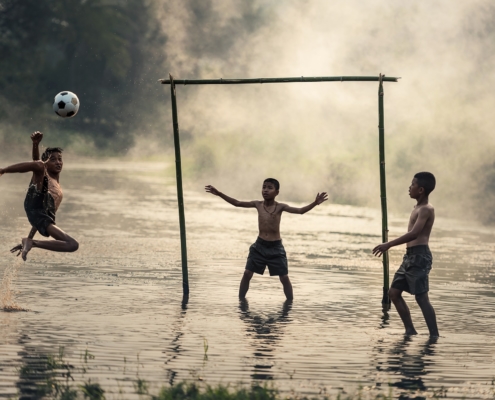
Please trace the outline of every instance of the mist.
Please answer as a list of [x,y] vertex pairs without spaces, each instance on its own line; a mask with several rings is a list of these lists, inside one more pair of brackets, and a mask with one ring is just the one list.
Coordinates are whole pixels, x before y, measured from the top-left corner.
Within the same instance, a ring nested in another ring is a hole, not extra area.
[[[385,125],[388,202],[391,212],[404,213],[413,207],[406,191],[415,172],[430,171],[436,175],[437,187],[430,198],[439,215],[460,218],[474,217],[486,223],[495,223],[495,214],[490,207],[495,197],[495,168],[492,152],[495,140],[492,130],[494,123],[495,11],[495,5],[485,0],[420,2],[362,1],[255,1],[251,2],[186,0],[181,2],[151,0],[147,3],[163,37],[138,64],[140,74],[133,84],[142,88],[123,92],[130,103],[121,119],[132,122],[95,138],[77,134],[65,144],[71,152],[89,154],[104,142],[110,149],[120,132],[129,127],[130,137],[118,154],[129,159],[160,159],[174,163],[169,86],[156,83],[170,72],[176,79],[364,75],[401,77],[398,83],[385,83]],[[374,82],[327,82],[224,86],[177,86],[180,131],[185,186],[200,191],[204,184],[212,184],[232,196],[244,199],[258,198],[263,178],[274,177],[281,181],[280,201],[311,202],[318,191],[328,191],[332,202],[379,208],[378,118],[378,84]]]
[[[406,191],[415,172],[430,171],[437,176],[437,187],[430,198],[440,214],[462,218],[476,215],[488,222],[487,207],[493,194],[487,190],[494,167],[492,153],[495,137],[492,132],[495,120],[493,113],[495,6],[489,1],[454,2],[442,1],[431,3],[375,1],[321,2],[316,1],[252,2],[248,5],[233,1],[209,2],[188,1],[179,3],[168,2],[161,10],[162,29],[167,32],[166,54],[167,65],[161,78],[166,78],[169,71],[178,79],[207,78],[366,75],[384,74],[401,78],[398,83],[385,83],[385,122],[388,198],[391,211],[405,212],[413,206]],[[192,185],[210,183],[233,195],[249,198],[257,195],[263,178],[272,176],[281,180],[281,199],[310,202],[318,191],[328,191],[332,202],[379,207],[379,190],[377,84],[369,82],[350,83],[299,83],[227,86],[178,86],[179,115],[186,180]],[[161,140],[171,140],[172,129],[168,104],[169,86],[164,86],[164,112],[156,124]]]

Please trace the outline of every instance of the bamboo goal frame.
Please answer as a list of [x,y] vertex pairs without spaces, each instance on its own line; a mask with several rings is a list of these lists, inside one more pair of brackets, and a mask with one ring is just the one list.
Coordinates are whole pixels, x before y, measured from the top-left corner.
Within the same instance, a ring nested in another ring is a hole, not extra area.
[[[187,303],[189,298],[189,288],[187,254],[184,204],[182,182],[182,173],[178,117],[176,85],[218,85],[253,84],[304,82],[348,82],[352,81],[369,82],[378,82],[378,117],[380,188],[381,209],[382,217],[382,243],[388,242],[388,223],[386,190],[384,124],[384,97],[383,82],[397,82],[399,78],[386,76],[380,73],[379,76],[350,76],[314,77],[264,78],[242,79],[180,79],[174,80],[173,76],[169,73],[169,79],[161,79],[157,82],[170,85],[171,95],[173,128],[175,155],[177,191],[180,231],[183,284],[183,303]],[[389,263],[388,252],[384,252],[382,261],[383,267],[383,291],[382,304],[386,306],[391,303],[388,295],[389,283]]]

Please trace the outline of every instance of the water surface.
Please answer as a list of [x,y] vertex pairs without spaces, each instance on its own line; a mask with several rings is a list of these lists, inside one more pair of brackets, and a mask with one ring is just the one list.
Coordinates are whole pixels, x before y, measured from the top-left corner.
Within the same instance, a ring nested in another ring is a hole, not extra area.
[[[166,173],[164,164],[96,163],[67,164],[61,178],[65,198],[57,217],[57,224],[80,242],[79,252],[63,255],[34,249],[17,273],[17,302],[32,311],[0,314],[0,397],[32,396],[37,382],[22,372],[24,367],[43,364],[46,357],[64,351],[64,360],[75,366],[85,365],[86,373],[75,376],[76,380],[99,382],[107,391],[107,398],[130,397],[137,377],[146,379],[155,394],[161,386],[188,380],[215,383],[249,384],[268,381],[285,393],[295,392],[306,395],[335,394],[342,390],[353,393],[360,385],[370,391],[411,397],[443,394],[450,398],[493,398],[495,370],[495,272],[494,265],[495,229],[442,218],[440,207],[431,243],[434,263],[430,279],[430,298],[437,312],[441,338],[430,342],[422,315],[412,296],[406,296],[419,335],[404,338],[402,325],[396,311],[381,313],[382,280],[381,261],[371,256],[371,250],[380,240],[380,210],[324,203],[306,215],[283,215],[282,233],[295,295],[294,304],[286,305],[280,281],[267,275],[253,277],[247,302],[239,303],[237,293],[249,246],[257,237],[257,218],[255,209],[236,209],[216,197],[201,192],[201,187],[185,193],[191,299],[185,308],[182,304],[182,284],[175,184]],[[0,182],[1,244],[0,275],[14,260],[8,250],[30,231],[22,206],[29,176],[16,174],[2,177]],[[390,237],[402,234],[407,224],[407,216],[391,216]],[[391,272],[399,266],[404,248],[391,250]],[[83,357],[87,350],[94,358]]]

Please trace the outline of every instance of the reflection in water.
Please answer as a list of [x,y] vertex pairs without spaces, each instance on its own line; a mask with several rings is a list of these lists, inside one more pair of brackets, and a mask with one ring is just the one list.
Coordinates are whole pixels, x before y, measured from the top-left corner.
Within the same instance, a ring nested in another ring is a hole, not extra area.
[[395,382],[391,382],[390,385],[399,389],[409,391],[426,391],[428,388],[424,381],[424,377],[430,373],[433,364],[432,357],[435,353],[435,348],[438,338],[429,338],[419,349],[414,347],[414,338],[410,336],[405,336],[400,340],[392,345],[388,351],[389,355],[386,370],[389,377],[391,372],[399,377]]
[[[426,387],[428,392],[413,395],[428,397],[445,387],[456,391],[460,398],[493,398],[493,373],[495,366],[493,333],[495,309],[495,228],[473,227],[440,218],[431,245],[437,255],[431,282],[435,307],[439,308],[438,322],[445,336],[435,345],[418,336],[402,342],[402,326],[397,311],[379,311],[383,281],[382,264],[369,253],[379,238],[380,210],[328,204],[300,218],[288,215],[284,223],[284,238],[291,246],[291,273],[297,274],[297,307],[282,309],[283,296],[278,281],[267,279],[253,287],[250,302],[237,307],[238,273],[244,269],[246,238],[257,233],[250,210],[237,210],[199,192],[185,192],[189,239],[190,281],[195,306],[181,310],[182,280],[175,186],[160,169],[135,162],[111,171],[100,163],[85,163],[83,167],[65,171],[68,197],[60,216],[82,242],[79,252],[68,254],[37,251],[19,272],[17,287],[20,304],[37,311],[26,313],[0,313],[0,398],[16,398],[20,372],[23,367],[23,397],[38,377],[27,372],[37,369],[44,382],[52,373],[43,355],[56,355],[59,346],[67,349],[65,358],[76,366],[74,386],[87,380],[100,381],[109,393],[134,393],[135,363],[129,364],[130,374],[125,369],[125,359],[134,360],[139,353],[139,375],[154,387],[189,379],[196,370],[208,384],[243,382],[247,379],[272,379],[282,395],[303,390],[308,397],[317,396],[321,386],[352,389],[363,384],[388,396],[390,382],[394,391],[406,396],[404,387]],[[17,195],[26,188],[24,181],[1,186],[0,208],[5,214],[0,239],[4,244],[25,233],[25,213]],[[78,369],[86,348],[97,356],[83,376]],[[5,245],[0,262],[0,279],[13,259]],[[391,233],[401,231],[408,217],[391,217]],[[391,264],[399,264],[403,252],[390,250]],[[422,320],[421,311],[414,302],[410,306],[414,319]],[[204,362],[204,337],[210,341],[209,362]],[[476,389],[490,390],[491,397]]]
[[53,395],[60,395],[64,392],[66,392],[73,380],[71,371],[74,367],[64,360],[64,348],[59,348],[59,352],[57,356],[46,354],[30,344],[28,345],[31,341],[29,335],[23,334],[19,337],[19,343],[24,349],[17,354],[21,357],[21,366],[17,369],[19,376],[16,386],[18,390],[18,398],[21,400],[38,399]]
[[[178,359],[179,356],[182,351],[182,338],[184,334],[183,326],[187,310],[187,303],[183,299],[180,310],[178,319],[175,324],[173,330],[176,334],[172,340],[171,344],[164,352],[167,356],[167,360],[163,363],[167,366]],[[175,369],[169,367],[165,370],[167,370],[167,378],[170,385],[176,384],[175,380],[178,373]]]
[[390,316],[388,312],[390,309],[390,305],[383,305],[382,310],[383,313],[381,318],[381,322],[379,326],[379,329],[383,329],[389,326],[389,322]]
[[247,325],[247,335],[254,349],[254,357],[255,361],[253,373],[251,375],[252,379],[259,380],[268,380],[273,379],[273,373],[270,371],[273,366],[274,352],[283,332],[282,326],[291,321],[288,315],[292,307],[292,301],[286,300],[283,304],[281,312],[276,316],[265,317],[252,313],[249,309],[249,302],[245,299],[240,301],[239,308],[239,316]]

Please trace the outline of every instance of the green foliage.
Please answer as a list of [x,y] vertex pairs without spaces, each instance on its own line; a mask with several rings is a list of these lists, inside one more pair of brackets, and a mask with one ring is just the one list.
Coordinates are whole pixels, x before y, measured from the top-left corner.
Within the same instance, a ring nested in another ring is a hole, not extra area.
[[[495,224],[495,210],[492,206],[495,200],[495,163],[486,165],[480,170],[478,174],[481,178],[481,183],[479,184],[477,179],[473,179],[475,185],[481,187],[484,196],[476,196],[476,200],[477,206],[474,210],[478,210],[479,218],[486,224]],[[473,192],[477,194],[477,192],[473,190]]]
[[[29,0],[0,0],[0,119],[16,124],[20,121],[29,122],[33,119],[39,129],[57,130],[63,121],[52,112],[51,105],[54,95],[63,90],[70,90],[77,94],[82,102],[78,117],[63,124],[65,130],[85,135],[95,142],[97,147],[108,146],[120,151],[131,143],[130,131],[140,122],[139,115],[153,112],[153,101],[136,105],[133,100],[149,90],[151,86],[159,88],[156,82],[161,58],[153,48],[163,42],[164,38],[159,29],[159,22],[154,15],[152,5],[146,0],[110,1],[106,0],[75,0],[68,3],[62,0],[47,1]],[[153,79],[145,77],[148,74],[153,74]]]
[[215,387],[208,386],[202,391],[199,386],[193,383],[188,384],[183,382],[168,388],[162,388],[158,396],[153,396],[153,400],[240,400],[274,400],[279,399],[277,390],[256,385],[248,389],[240,388],[242,389],[232,390],[227,386],[219,385]]
[[[80,356],[86,366],[76,368],[64,360],[64,348],[60,347],[58,355],[44,355],[26,356],[24,366],[18,369],[19,375],[19,398],[40,398],[58,400],[74,400],[78,399],[105,400],[105,391],[99,383],[94,383],[89,379],[85,382],[84,375],[88,366],[86,361],[94,359],[93,355],[87,351]],[[204,383],[186,382],[180,382],[170,386],[162,387],[158,394],[150,393],[149,383],[137,375],[137,379],[133,381],[134,393],[145,398],[153,400],[391,400],[399,393],[394,393],[391,386],[388,394],[379,393],[360,387],[355,391],[350,393],[342,392],[332,396],[327,394],[325,387],[318,396],[308,397],[295,393],[281,395],[273,386],[255,384],[249,387],[226,385],[221,384],[213,386]],[[443,387],[439,389],[423,392],[416,390],[401,393],[399,398],[404,398],[424,396],[430,398],[443,398],[448,397],[448,390]],[[490,395],[495,394],[495,377],[487,385]],[[72,386],[74,373],[82,374],[77,380],[84,383]]]
[[94,400],[103,400],[105,399],[104,392],[105,392],[98,383],[91,383],[91,380],[87,380],[89,381],[87,382],[82,385],[80,385],[80,388],[83,394],[85,399]]
[[77,398],[77,392],[70,386],[70,382],[74,380],[72,373],[74,367],[64,360],[64,348],[60,347],[58,356],[47,355],[43,355],[36,357],[27,359],[25,365],[18,369],[21,384],[20,387],[23,387],[22,382],[34,383],[35,387],[34,391],[37,397],[51,397],[69,400]]
[[208,342],[206,338],[203,338],[204,355],[204,359],[205,361],[208,360],[208,356],[207,354],[209,346],[208,347]]
[[149,385],[148,384],[145,380],[138,377],[134,383],[135,392],[140,395],[143,395],[148,394],[149,389]]

